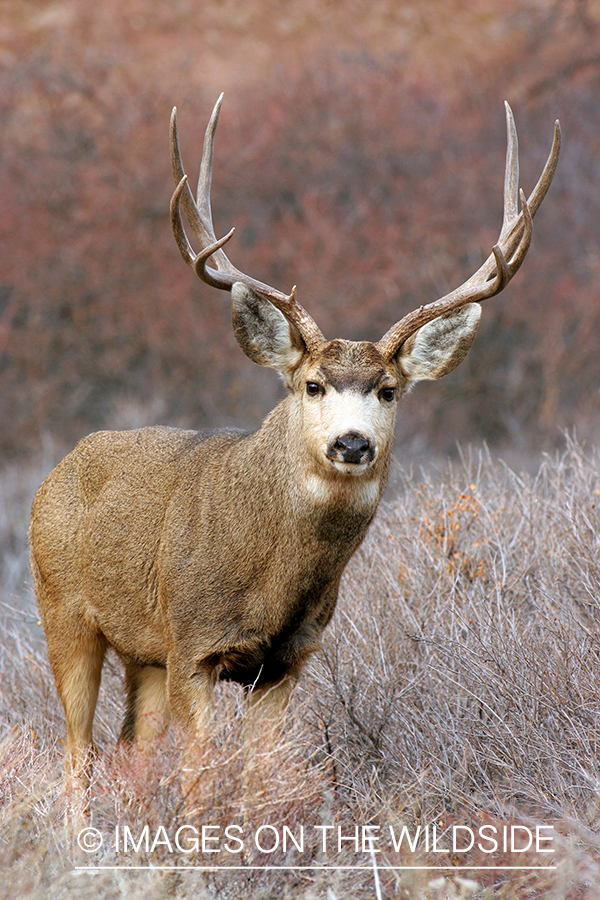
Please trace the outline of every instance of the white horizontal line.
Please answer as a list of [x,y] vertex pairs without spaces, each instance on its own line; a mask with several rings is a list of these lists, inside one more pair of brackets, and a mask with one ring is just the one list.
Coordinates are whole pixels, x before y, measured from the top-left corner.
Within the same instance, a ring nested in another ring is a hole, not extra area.
[[[165,865],[131,865],[127,866],[109,865],[91,865],[87,866],[74,866],[75,871],[116,870],[146,870],[150,871],[165,870],[228,871],[236,871],[277,870],[281,871],[332,870],[354,870],[373,871],[373,865],[348,865],[344,866],[314,865],[299,866],[287,865],[237,865],[229,866]],[[429,866],[421,865],[391,866],[377,863],[377,871],[423,870],[440,871],[507,870],[519,870],[523,871],[546,870],[551,871],[556,870],[557,866],[553,865],[527,866],[511,865],[467,865],[463,866],[451,865],[444,866],[440,865]]]

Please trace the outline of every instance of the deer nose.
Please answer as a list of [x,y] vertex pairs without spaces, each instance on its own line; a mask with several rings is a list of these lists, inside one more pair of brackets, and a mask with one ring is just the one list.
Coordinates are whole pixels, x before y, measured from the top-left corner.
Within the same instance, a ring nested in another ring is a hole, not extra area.
[[361,434],[351,432],[338,437],[332,446],[331,453],[332,458],[341,457],[342,462],[359,464],[373,459],[374,455],[373,447],[370,441]]

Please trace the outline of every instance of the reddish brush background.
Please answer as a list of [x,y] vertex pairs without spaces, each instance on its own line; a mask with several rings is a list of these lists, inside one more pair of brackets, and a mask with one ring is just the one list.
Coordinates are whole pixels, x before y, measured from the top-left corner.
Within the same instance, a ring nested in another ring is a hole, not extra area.
[[480,334],[466,363],[438,385],[421,385],[403,404],[400,440],[407,448],[448,451],[458,439],[482,439],[526,450],[554,442],[563,427],[576,426],[581,436],[598,437],[600,365],[600,103],[600,7],[590,0],[474,2],[372,0],[369,4],[259,0],[50,2],[18,0],[2,3],[0,33],[0,452],[9,457],[35,449],[45,436],[71,443],[93,428],[156,420],[195,427],[233,423],[254,428],[278,395],[277,381],[242,357],[231,332],[227,297],[200,284],[181,261],[170,232],[167,207],[172,189],[167,140],[169,109],[178,104],[184,161],[191,177],[197,170],[204,126],[219,90],[227,91],[217,139],[213,200],[218,234],[237,225],[229,253],[238,267],[285,290],[297,282],[300,298],[328,336],[377,339],[403,313],[440,295],[469,276],[489,252],[500,228],[505,139],[502,99],[512,102],[520,137],[523,187],[530,192],[550,147],[554,119],[560,117],[565,141],[556,179],[536,220],[534,242],[523,270],[501,298],[486,303]]

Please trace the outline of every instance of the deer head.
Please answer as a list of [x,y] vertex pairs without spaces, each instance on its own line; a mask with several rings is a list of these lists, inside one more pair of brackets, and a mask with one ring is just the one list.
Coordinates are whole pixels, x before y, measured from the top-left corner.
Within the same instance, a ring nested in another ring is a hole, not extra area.
[[[512,111],[506,102],[507,143],[503,222],[499,238],[487,260],[466,282],[440,299],[412,311],[395,323],[377,343],[326,339],[312,317],[297,301],[295,286],[288,295],[235,269],[223,250],[235,229],[217,241],[212,220],[210,196],[215,134],[223,96],[219,96],[205,134],[196,200],[192,194],[181,161],[175,108],[171,120],[171,160],[176,187],[171,202],[171,225],[182,257],[205,283],[231,292],[234,334],[245,354],[257,364],[277,369],[299,405],[306,441],[317,467],[349,475],[361,474],[389,452],[398,398],[415,382],[440,378],[458,366],[470,348],[481,314],[480,302],[499,293],[519,270],[532,239],[532,221],[552,181],[560,150],[560,127],[556,121],[552,149],[538,182],[528,200],[519,188],[518,143]],[[181,206],[200,245],[199,253],[193,250],[182,223]]]

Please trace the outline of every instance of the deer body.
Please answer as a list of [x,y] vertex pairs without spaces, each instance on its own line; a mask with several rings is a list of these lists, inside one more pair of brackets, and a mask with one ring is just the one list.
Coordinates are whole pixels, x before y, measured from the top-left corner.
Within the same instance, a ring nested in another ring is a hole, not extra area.
[[[73,585],[73,618],[83,615],[86,625],[104,636],[127,662],[165,667],[173,649],[187,658],[192,669],[209,668],[215,675],[250,685],[279,679],[304,659],[332,614],[342,569],[366,531],[378,503],[380,488],[365,492],[362,485],[333,484],[316,492],[293,456],[281,458],[279,446],[291,433],[281,430],[290,406],[284,401],[261,430],[249,435],[237,432],[208,435],[155,427],[122,433],[102,432],[84,439],[55,470],[35,498],[31,540],[46,599],[43,611],[47,630],[61,629],[55,607],[65,603],[65,573],[73,570],[73,557],[77,558],[77,586]],[[332,499],[325,503],[322,496],[329,487]]]
[[[364,536],[373,517],[387,478],[396,404],[373,396],[384,385],[396,388],[406,383],[396,364],[387,366],[371,344],[335,341],[310,364],[311,370],[328,370],[339,416],[335,436],[370,425],[371,463],[357,474],[362,464],[331,461],[326,448],[336,442],[323,428],[322,397],[295,390],[272,411],[259,431],[203,433],[150,427],[128,432],[100,432],[83,439],[46,479],[34,499],[30,536],[37,595],[55,673],[73,671],[73,643],[65,648],[64,635],[82,638],[87,650],[78,677],[88,680],[91,671],[99,671],[107,646],[115,649],[126,664],[128,703],[122,738],[144,737],[162,723],[148,720],[166,713],[202,728],[210,714],[214,684],[221,678],[239,682],[260,697],[262,687],[286,697],[334,611],[342,570]],[[84,747],[89,746],[96,693],[92,691],[87,704]],[[151,699],[139,695],[147,670],[153,670]],[[290,378],[305,380],[307,363]],[[379,423],[370,411],[382,405]]]
[[[334,611],[342,572],[367,531],[386,484],[399,398],[415,381],[439,378],[458,365],[471,347],[481,312],[480,301],[498,292],[519,268],[531,239],[533,217],[549,186],[558,156],[558,131],[541,179],[519,214],[516,138],[510,110],[504,221],[499,242],[478,272],[451,294],[402,318],[378,343],[326,339],[298,301],[246,276],[232,266],[221,247],[232,236],[215,240],[209,201],[214,136],[220,99],[206,133],[197,201],[192,198],[181,163],[174,117],[172,125],[172,156],[176,187],[171,208],[173,230],[182,256],[208,284],[231,292],[234,333],[245,354],[256,363],[278,370],[289,392],[255,433],[228,431],[207,434],[163,428],[98,433],[85,438],[49,475],[34,498],[30,530],[32,568],[54,676],[65,711],[68,733],[67,767],[78,777],[85,773],[92,743],[92,724],[106,649],[112,646],[125,663],[127,706],[121,736],[124,740],[145,739],[160,730],[168,717],[193,724],[202,735],[210,724],[215,682],[225,678],[245,686],[248,703],[245,732],[254,740],[279,719],[307,657],[319,646],[321,636]],[[202,247],[194,254],[180,220],[181,203]]]

